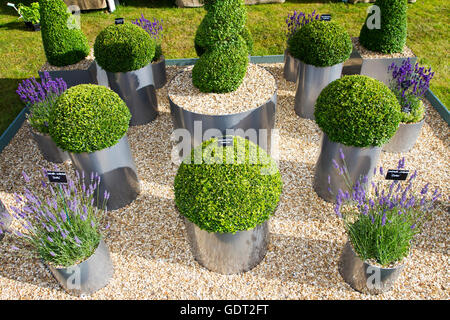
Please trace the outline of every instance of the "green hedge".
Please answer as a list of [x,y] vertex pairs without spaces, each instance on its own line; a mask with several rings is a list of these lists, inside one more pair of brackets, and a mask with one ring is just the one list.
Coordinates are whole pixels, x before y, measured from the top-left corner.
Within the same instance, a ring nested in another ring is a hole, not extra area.
[[332,21],[326,21],[314,20],[297,30],[294,34],[288,41],[288,48],[290,53],[296,58],[307,64],[319,67],[326,67],[341,63],[348,59],[352,51],[352,44],[350,36],[342,26]]
[[[233,146],[220,146],[215,138],[207,141],[192,151],[190,164],[182,163],[179,168],[174,183],[176,205],[180,213],[200,228],[209,232],[233,233],[244,230],[249,230],[266,221],[274,212],[279,201],[282,188],[281,177],[275,162],[270,158],[264,150],[248,140],[240,137],[233,137]],[[203,163],[196,165],[194,161],[199,155],[203,155]]]
[[209,50],[202,55],[195,65],[192,71],[192,79],[193,83],[200,91],[205,92],[225,93],[236,90],[242,83],[247,70],[248,60],[248,55],[247,48],[242,37],[237,40],[230,42],[223,42],[219,44],[211,50]]
[[364,47],[372,51],[383,53],[394,53],[403,52],[407,37],[407,0],[377,0],[374,5],[378,6],[380,8],[381,20],[380,29],[374,29],[370,30],[367,26],[367,22],[372,14],[370,12],[360,32],[360,36],[359,41]]
[[100,32],[96,38],[94,46],[94,52],[97,63],[105,70],[111,72],[126,72],[140,69],[150,63],[155,55],[156,47],[156,43],[146,31],[139,26],[129,23],[111,25]]
[[49,129],[51,137],[61,149],[76,153],[92,152],[110,147],[116,144],[127,132],[131,115],[124,101],[114,92],[106,87],[90,84],[82,84],[70,88],[60,96],[50,115],[50,124]]
[[64,66],[74,64],[84,59],[89,54],[90,50],[87,38],[80,29],[69,29],[67,23],[72,13],[67,12],[67,7],[62,0],[39,0],[40,12],[41,36],[47,61],[52,65],[57,66]]
[[370,77],[358,75],[344,77],[334,81],[324,88],[317,100],[314,113],[317,123],[323,132],[327,134],[331,141],[341,143],[345,145],[358,147],[381,146],[388,141],[395,133],[399,125],[401,117],[401,108],[395,96],[389,88],[381,82]]

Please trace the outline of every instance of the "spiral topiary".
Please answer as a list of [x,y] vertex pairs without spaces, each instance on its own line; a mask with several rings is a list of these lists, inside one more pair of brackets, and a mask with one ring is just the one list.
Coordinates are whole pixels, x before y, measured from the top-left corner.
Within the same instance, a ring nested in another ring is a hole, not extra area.
[[94,48],[94,52],[97,63],[105,70],[109,72],[126,72],[141,69],[150,63],[155,55],[156,47],[156,43],[146,31],[139,26],[129,23],[123,24],[111,25],[100,32],[95,41]]
[[57,145],[64,150],[76,153],[92,152],[110,147],[116,144],[127,132],[131,115],[128,108],[123,100],[114,92],[106,87],[90,84],[82,84],[70,88],[61,95],[50,113],[50,120],[49,131],[52,138]]
[[[193,74],[193,82],[201,91],[206,92],[224,93],[236,90],[242,82],[245,76],[248,63],[248,59],[244,58],[250,53],[253,45],[250,32],[244,27],[247,19],[245,6],[242,0],[215,0],[213,1],[205,1],[205,7],[207,13],[201,23],[197,30],[194,43],[196,51],[200,58],[197,63],[202,66],[196,68],[197,76],[195,80]],[[206,71],[210,68],[215,70],[204,76],[198,76],[199,71]],[[223,73],[228,75],[232,78],[228,82],[223,80]],[[211,57],[219,57],[220,62],[214,61]],[[232,48],[231,52],[224,51],[224,48]],[[217,75],[222,79],[211,79]],[[204,83],[212,80],[213,84]],[[245,64],[241,63],[246,60]]]
[[296,31],[288,41],[288,49],[292,56],[300,60],[306,64],[313,65],[317,67],[326,67],[341,63],[348,59],[352,51],[352,44],[350,36],[344,28],[336,22],[330,21],[313,20]]
[[69,28],[69,22],[71,14],[62,0],[39,0],[40,12],[41,35],[45,53],[48,63],[55,66],[64,66],[74,64],[84,59],[89,54],[90,50],[87,38],[83,33],[80,28]]
[[[206,141],[192,151],[190,163],[183,162],[178,169],[174,184],[176,205],[180,213],[200,228],[209,232],[234,233],[238,231],[249,230],[265,222],[274,212],[279,201],[282,188],[281,177],[275,162],[260,147],[246,139],[234,136],[232,145],[222,146],[216,138]],[[196,159],[203,159],[197,164]]]
[[339,143],[350,146],[359,147],[381,146],[388,141],[395,133],[399,125],[401,118],[401,108],[399,103],[393,92],[382,82],[366,76],[358,75],[345,76],[329,84],[320,94],[317,100],[314,113],[316,122],[323,132],[327,134],[330,140]]
[[377,0],[374,5],[380,7],[380,29],[375,28],[371,29],[368,28],[368,21],[371,17],[372,13],[369,14],[360,32],[359,40],[362,45],[369,50],[386,54],[403,52],[407,37],[407,0]]

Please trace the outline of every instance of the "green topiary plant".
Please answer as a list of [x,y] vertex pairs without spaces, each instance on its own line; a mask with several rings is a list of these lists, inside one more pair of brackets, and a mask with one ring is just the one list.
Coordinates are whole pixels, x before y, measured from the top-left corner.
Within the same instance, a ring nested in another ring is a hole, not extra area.
[[41,32],[43,44],[48,63],[55,66],[64,66],[74,64],[85,58],[90,53],[90,48],[87,39],[79,27],[75,28],[68,28],[74,25],[69,23],[71,13],[67,11],[65,3],[61,0],[39,0],[40,12],[40,16]]
[[388,141],[395,133],[399,125],[401,117],[401,108],[395,96],[389,88],[381,82],[370,77],[358,75],[345,76],[329,84],[320,94],[316,102],[314,115],[317,123],[323,132],[327,134],[330,140],[339,143],[350,146],[359,147],[381,146]]
[[341,63],[348,59],[352,51],[352,44],[350,36],[342,26],[332,21],[327,21],[313,20],[296,31],[288,41],[288,49],[292,56],[307,64],[319,67],[326,67]]
[[232,137],[233,144],[224,146],[218,143],[218,139],[214,138],[205,142],[192,151],[189,165],[185,160],[179,168],[174,182],[175,194],[175,203],[180,213],[200,228],[209,232],[234,233],[238,231],[249,230],[266,221],[274,212],[279,201],[282,188],[281,177],[275,162],[260,147],[246,139],[239,137]]
[[[197,63],[202,67],[195,67],[197,75],[193,82],[201,91],[206,92],[224,93],[236,90],[242,82],[245,76],[248,63],[248,54],[251,52],[253,44],[249,30],[244,27],[247,19],[245,6],[242,0],[205,0],[205,7],[207,13],[201,23],[197,30],[195,38],[195,49],[200,58]],[[199,73],[211,69],[215,69],[204,76],[200,76]],[[230,81],[224,81],[224,74],[230,77]],[[215,61],[212,57],[219,57],[220,62]],[[224,50],[224,48],[232,48],[231,51]],[[217,76],[222,79],[212,79]],[[241,62],[246,61],[244,66]],[[212,81],[212,83],[205,83],[208,81]]]
[[111,25],[100,32],[95,41],[94,48],[94,52],[97,63],[105,70],[109,72],[126,72],[140,69],[149,64],[152,60],[155,54],[156,47],[156,43],[146,31],[139,26],[129,23]]
[[124,101],[113,91],[103,86],[88,84],[83,84],[72,87],[63,93],[59,98],[50,115],[50,122],[49,131],[52,138],[57,145],[64,150],[75,153],[92,152],[110,147],[116,144],[127,132],[131,115]]
[[247,70],[248,60],[246,46],[243,45],[244,41],[241,37],[237,41],[227,42],[222,42],[213,50],[208,50],[195,65],[192,72],[192,77],[193,83],[201,92],[210,92],[223,93],[236,90],[242,82]]
[[388,54],[402,52],[406,43],[407,33],[407,0],[377,0],[374,5],[380,7],[380,29],[369,29],[368,24],[369,19],[371,19],[372,13],[369,14],[361,30],[359,40],[362,45],[369,50]]

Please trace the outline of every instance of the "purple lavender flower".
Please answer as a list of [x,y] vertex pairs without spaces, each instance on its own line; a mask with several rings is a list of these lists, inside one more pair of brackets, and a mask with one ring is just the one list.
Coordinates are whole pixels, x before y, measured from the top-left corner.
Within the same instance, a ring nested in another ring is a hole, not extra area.
[[74,239],[77,244],[82,244],[82,241],[76,236],[74,236]]
[[55,241],[49,236],[47,236],[47,239],[48,241],[53,243]]
[[145,18],[143,14],[141,14],[141,17],[133,22],[132,23],[139,26],[145,30],[148,34],[156,40],[160,40],[162,38],[163,26],[163,19],[159,20],[155,18],[154,17],[153,22]]
[[288,40],[295,34],[295,32],[303,26],[310,22],[314,20],[318,20],[320,16],[321,15],[317,14],[315,10],[310,14],[306,15],[305,13],[301,12],[294,11],[292,14],[288,14],[286,21],[287,28],[288,30],[286,35]]
[[51,256],[55,257],[57,255],[52,251],[49,252]]

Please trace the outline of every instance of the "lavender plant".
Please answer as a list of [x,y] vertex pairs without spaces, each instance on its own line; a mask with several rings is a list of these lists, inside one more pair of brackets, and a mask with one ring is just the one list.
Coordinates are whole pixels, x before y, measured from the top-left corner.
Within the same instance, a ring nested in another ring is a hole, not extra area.
[[431,72],[431,68],[420,67],[418,62],[413,67],[409,58],[402,62],[401,66],[398,66],[394,63],[388,67],[388,72],[391,71],[392,75],[392,79],[389,86],[396,96],[402,108],[402,118],[401,122],[406,123],[414,123],[422,120],[424,116],[425,110],[422,100],[430,85],[430,82],[434,75],[434,72]]
[[[367,193],[367,175],[361,178],[351,185],[347,167],[344,156],[341,149],[340,157],[342,161],[342,167],[334,159],[333,164],[345,181],[347,186],[346,190],[339,189],[336,199],[335,211],[338,216],[343,219],[349,239],[357,255],[364,261],[372,260],[384,266],[388,266],[399,262],[409,254],[411,244],[415,236],[421,232],[423,224],[431,217],[436,200],[440,197],[439,188],[435,189],[433,193],[429,190],[429,182],[424,186],[418,194],[415,190],[413,183],[417,176],[416,170],[407,181],[403,182],[397,180],[387,183],[382,179],[376,183],[372,181],[373,193]],[[374,176],[378,171],[381,176],[385,175],[384,168],[374,168]],[[397,169],[404,169],[405,162],[404,158],[399,161]]]
[[289,40],[297,30],[306,24],[314,20],[318,20],[320,16],[318,13],[317,15],[315,9],[312,13],[307,15],[303,12],[299,11],[299,12],[295,11],[291,14],[290,12],[286,20],[287,30],[288,30],[286,36],[287,36],[287,40]]
[[67,88],[65,81],[61,78],[56,78],[56,80],[52,80],[48,72],[44,72],[44,76],[39,84],[34,77],[21,82],[16,91],[20,98],[29,108],[28,120],[31,126],[40,133],[47,134],[49,133],[49,119],[50,113],[58,98]]
[[139,26],[145,30],[156,42],[156,46],[155,55],[152,62],[159,60],[162,54],[162,44],[161,44],[163,36],[163,19],[159,20],[154,17],[153,22],[145,18],[143,14],[141,14],[141,17],[133,22],[132,23]]
[[[23,196],[15,194],[16,206],[11,207],[13,217],[18,220],[27,231],[26,235],[16,230],[16,235],[20,237],[24,242],[30,244],[39,256],[47,263],[60,267],[69,267],[77,264],[89,258],[95,251],[102,237],[103,220],[107,211],[106,204],[109,194],[105,190],[103,205],[100,210],[94,204],[94,197],[99,197],[96,187],[100,184],[100,177],[96,174],[91,174],[90,184],[86,186],[84,182],[84,172],[81,177],[77,172],[76,181],[68,179],[68,184],[54,187],[43,180],[41,181],[42,193],[34,193],[25,187]],[[24,171],[23,176],[27,184],[31,181]],[[47,173],[44,169],[42,174],[46,177]]]

